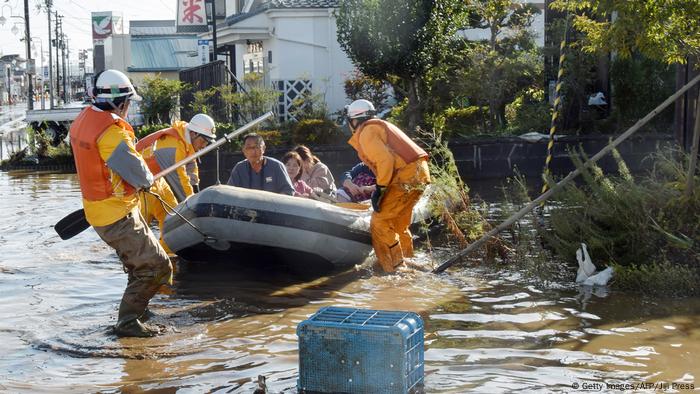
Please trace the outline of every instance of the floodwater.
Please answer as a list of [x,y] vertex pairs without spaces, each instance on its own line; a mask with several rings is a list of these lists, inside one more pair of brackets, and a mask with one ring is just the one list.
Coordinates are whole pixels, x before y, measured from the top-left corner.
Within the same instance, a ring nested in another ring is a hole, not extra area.
[[253,392],[258,375],[266,375],[269,392],[295,392],[298,371],[296,325],[322,306],[333,305],[366,308],[413,310],[425,319],[426,392],[557,392],[590,391],[617,392],[626,386],[631,392],[643,388],[677,390],[684,387],[698,387],[700,344],[700,299],[671,300],[586,290],[562,284],[549,289],[536,288],[516,272],[482,268],[460,269],[441,276],[424,273],[374,277],[369,269],[361,268],[318,278],[303,278],[297,274],[180,262],[175,285],[168,294],[159,294],[151,303],[156,323],[165,326],[166,334],[150,339],[118,339],[110,333],[126,278],[116,256],[91,229],[68,241],[60,241],[51,225],[81,205],[75,174],[0,173],[0,392],[134,392],[151,391],[160,393]]

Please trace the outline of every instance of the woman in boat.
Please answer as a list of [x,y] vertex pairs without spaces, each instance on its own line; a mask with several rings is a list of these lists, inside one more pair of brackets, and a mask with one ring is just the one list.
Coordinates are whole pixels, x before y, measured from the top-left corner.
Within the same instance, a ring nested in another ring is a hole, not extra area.
[[302,160],[302,172],[301,179],[313,189],[320,188],[322,192],[331,196],[334,196],[336,192],[336,188],[333,176],[329,168],[316,157],[306,145],[298,145],[293,150],[299,155]]
[[292,182],[295,191],[294,196],[311,197],[313,194],[313,189],[301,179],[303,172],[303,163],[299,154],[294,151],[290,151],[284,155],[282,161]]

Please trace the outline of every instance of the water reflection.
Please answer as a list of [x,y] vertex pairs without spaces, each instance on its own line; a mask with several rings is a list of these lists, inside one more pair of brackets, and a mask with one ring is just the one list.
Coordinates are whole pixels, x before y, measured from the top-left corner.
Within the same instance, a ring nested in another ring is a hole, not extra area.
[[5,208],[0,211],[0,348],[0,391],[157,392],[253,392],[258,375],[265,375],[271,392],[294,392],[298,372],[296,325],[322,306],[334,305],[365,308],[414,310],[423,317],[426,327],[426,391],[436,392],[572,391],[572,384],[657,381],[695,383],[699,372],[695,360],[700,352],[700,330],[696,324],[700,310],[699,299],[670,300],[654,299],[558,284],[555,288],[542,289],[533,286],[516,272],[488,269],[456,269],[446,276],[421,273],[399,276],[376,276],[366,267],[339,272],[314,272],[310,276],[298,271],[250,266],[236,267],[179,261],[175,284],[171,292],[157,295],[151,306],[156,315],[151,323],[163,326],[166,334],[150,339],[118,339],[109,333],[126,280],[116,256],[90,229],[68,241],[60,241],[50,226],[81,205],[75,175],[54,174],[0,173],[0,190]]

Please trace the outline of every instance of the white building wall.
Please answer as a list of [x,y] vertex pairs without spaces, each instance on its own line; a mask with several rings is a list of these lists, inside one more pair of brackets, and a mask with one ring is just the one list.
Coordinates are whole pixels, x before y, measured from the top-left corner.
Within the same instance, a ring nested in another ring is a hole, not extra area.
[[105,68],[110,69],[125,70],[132,65],[131,62],[130,35],[126,34],[122,34],[118,35],[113,35],[105,39],[104,45],[105,59]]
[[298,80],[311,80],[314,94],[321,94],[325,100],[331,113],[342,109],[347,101],[344,91],[344,81],[353,69],[351,62],[340,48],[336,38],[336,27],[335,20],[332,16],[332,10],[328,9],[294,17],[287,15],[271,18],[272,32],[272,38],[263,43],[266,62],[268,57],[266,51],[272,51],[272,62],[267,64],[267,72],[271,81],[285,80],[289,81]]

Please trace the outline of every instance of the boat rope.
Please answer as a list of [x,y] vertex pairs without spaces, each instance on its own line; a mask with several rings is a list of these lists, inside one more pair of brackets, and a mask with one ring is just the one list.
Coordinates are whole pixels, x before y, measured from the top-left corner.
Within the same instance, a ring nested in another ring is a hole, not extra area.
[[172,216],[177,215],[197,232],[204,237],[204,241],[208,243],[214,242],[218,241],[214,238],[206,234],[198,228],[186,218],[171,206],[165,201],[164,201],[160,195],[147,189],[144,189],[143,192],[153,195],[161,204],[167,215]]
[[559,118],[563,107],[562,101],[561,90],[563,83],[563,79],[566,57],[565,51],[567,43],[567,38],[569,34],[569,14],[567,10],[565,20],[564,37],[563,37],[559,47],[560,53],[557,77],[555,88],[555,97],[554,101],[547,148],[547,153],[543,173],[543,184],[541,194],[545,193],[548,189],[548,183],[551,176],[550,168],[550,164],[552,160],[555,135]]

